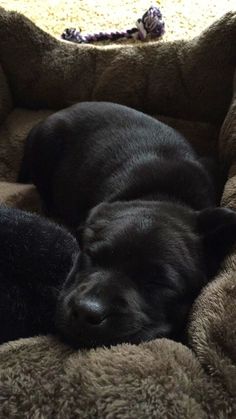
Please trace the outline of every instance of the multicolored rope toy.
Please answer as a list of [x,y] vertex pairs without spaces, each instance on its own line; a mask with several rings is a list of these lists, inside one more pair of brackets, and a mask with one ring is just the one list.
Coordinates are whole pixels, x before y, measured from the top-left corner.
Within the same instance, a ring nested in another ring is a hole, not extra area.
[[151,6],[145,13],[142,18],[137,20],[136,24],[136,28],[129,29],[124,31],[106,32],[98,32],[100,33],[81,35],[81,31],[74,28],[67,28],[61,36],[64,40],[77,43],[91,43],[99,41],[110,40],[117,40],[123,38],[132,38],[143,41],[149,36],[153,38],[161,37],[164,33],[165,29],[165,24],[162,18],[162,14],[159,8]]

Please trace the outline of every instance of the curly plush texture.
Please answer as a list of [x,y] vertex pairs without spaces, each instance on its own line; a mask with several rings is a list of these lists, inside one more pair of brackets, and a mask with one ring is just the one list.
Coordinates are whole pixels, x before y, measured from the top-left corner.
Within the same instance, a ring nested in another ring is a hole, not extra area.
[[[231,102],[234,90],[233,79],[236,63],[236,13],[229,13],[192,41],[183,41],[163,44],[151,43],[140,45],[116,47],[79,46],[58,41],[42,31],[21,15],[0,10],[0,53],[2,68],[0,75],[1,104],[0,109],[0,180],[0,199],[12,206],[30,207],[31,202],[34,211],[40,210],[40,202],[33,187],[14,185],[22,154],[24,141],[30,128],[54,110],[80,100],[110,100],[129,105],[155,115],[162,114],[161,119],[183,132],[201,155],[211,155],[218,151],[227,168],[229,178],[225,186],[221,204],[236,209],[235,96]],[[236,363],[235,354],[236,334],[236,285],[235,281],[236,263],[235,249],[218,276],[202,293],[194,306],[188,327],[189,347],[165,339],[157,340],[137,346],[123,345],[111,348],[77,352],[51,337],[38,337],[7,343],[0,347],[0,417],[21,418],[56,417],[66,419],[72,417],[127,418],[234,418],[236,414]]]

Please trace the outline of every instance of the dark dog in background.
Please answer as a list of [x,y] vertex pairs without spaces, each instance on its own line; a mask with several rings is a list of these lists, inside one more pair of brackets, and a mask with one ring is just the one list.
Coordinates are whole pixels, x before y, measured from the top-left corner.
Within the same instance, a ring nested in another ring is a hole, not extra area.
[[64,229],[36,215],[30,214],[20,210],[0,207],[0,326],[0,343],[15,339],[48,333],[55,333],[55,315],[58,295],[77,255],[78,251],[77,241]]
[[121,342],[137,343],[157,337],[170,337],[179,340],[185,327],[190,308],[201,289],[216,273],[235,240],[236,226],[236,216],[233,211],[215,207],[216,201],[212,179],[186,140],[173,129],[145,114],[123,106],[104,102],[90,102],[78,104],[54,114],[31,130],[26,143],[25,152],[19,178],[20,182],[32,182],[37,186],[49,215],[61,218],[69,227],[78,228],[77,235],[82,251],[64,285],[59,298],[57,310],[57,328],[66,340],[76,346],[91,346],[115,344]]

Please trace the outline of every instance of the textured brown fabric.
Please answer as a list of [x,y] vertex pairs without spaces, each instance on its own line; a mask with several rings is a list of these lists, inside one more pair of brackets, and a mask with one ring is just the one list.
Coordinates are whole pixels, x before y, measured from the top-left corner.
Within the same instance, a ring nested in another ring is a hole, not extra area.
[[15,102],[20,106],[35,108],[45,107],[60,108],[77,101],[90,100],[109,100],[129,105],[147,112],[203,121],[222,121],[227,110],[232,92],[232,77],[236,62],[236,13],[230,12],[201,35],[191,41],[179,41],[171,43],[155,43],[121,46],[108,46],[76,45],[59,41],[39,29],[31,22],[20,14],[7,12],[0,8],[0,57],[3,69],[7,77]]
[[[235,143],[236,111],[236,99],[233,95],[233,75],[236,63],[236,13],[230,13],[195,40],[161,44],[151,44],[116,47],[75,46],[58,41],[41,31],[23,16],[0,9],[0,57],[3,70],[0,75],[0,200],[3,204],[40,212],[41,203],[34,186],[15,184],[16,177],[22,155],[25,138],[30,128],[50,113],[49,108],[60,108],[76,101],[96,99],[117,101],[143,110],[155,115],[162,115],[161,119],[183,132],[201,155],[212,155],[219,149],[220,157],[230,171],[222,199],[222,204],[236,209],[236,148]],[[143,419],[152,418],[218,418],[236,418],[236,249],[225,262],[218,276],[202,293],[194,305],[188,327],[189,347],[164,339],[159,339],[139,345],[121,345],[111,348],[86,351],[74,351],[53,337],[37,337],[8,343],[0,347],[0,418],[69,418]]]
[[33,111],[15,108],[7,117],[0,127],[0,180],[9,181],[15,181],[18,173],[23,153],[23,147],[26,136],[32,127],[45,118],[51,113],[45,110],[39,111]]
[[33,185],[26,185],[14,183],[4,182],[0,182],[0,205],[5,205],[9,207],[13,207],[32,212],[42,213],[41,207],[41,203],[39,195],[36,189]]

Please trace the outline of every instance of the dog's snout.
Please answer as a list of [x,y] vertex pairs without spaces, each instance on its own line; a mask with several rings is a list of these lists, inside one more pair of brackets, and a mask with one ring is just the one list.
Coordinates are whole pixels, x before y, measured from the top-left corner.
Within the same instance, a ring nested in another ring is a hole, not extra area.
[[68,304],[72,321],[77,322],[84,325],[91,325],[98,326],[109,316],[109,312],[102,301],[102,300],[86,297],[81,299],[77,299],[74,295],[70,300]]
[[58,329],[63,336],[65,340],[76,347],[94,347],[105,344],[110,344],[128,340],[129,335],[135,335],[137,330],[148,320],[142,312],[143,301],[139,294],[128,277],[116,272],[103,271],[93,273],[84,278],[81,273],[80,283],[68,292],[63,292],[59,301],[56,319],[56,324]]

